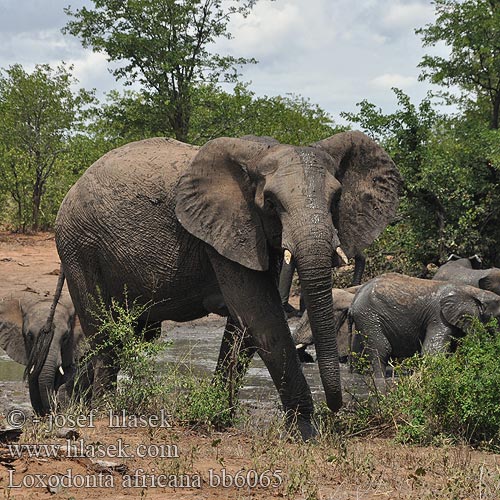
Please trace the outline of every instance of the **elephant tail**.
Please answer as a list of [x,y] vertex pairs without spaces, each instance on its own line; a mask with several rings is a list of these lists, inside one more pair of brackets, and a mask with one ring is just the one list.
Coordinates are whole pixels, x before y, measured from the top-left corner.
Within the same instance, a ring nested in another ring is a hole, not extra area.
[[55,292],[47,320],[45,324],[40,330],[34,346],[29,354],[28,362],[24,372],[24,380],[29,379],[38,378],[41,370],[46,360],[53,337],[54,333],[54,327],[53,322],[55,311],[61,295],[64,284],[65,278],[63,267],[61,263],[59,272],[59,276]]

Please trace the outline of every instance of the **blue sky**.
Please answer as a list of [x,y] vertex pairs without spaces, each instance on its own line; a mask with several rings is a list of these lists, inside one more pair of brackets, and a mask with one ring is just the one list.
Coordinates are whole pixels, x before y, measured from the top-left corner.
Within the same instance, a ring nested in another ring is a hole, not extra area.
[[[366,98],[387,112],[393,111],[396,103],[391,87],[396,86],[409,95],[415,103],[420,102],[430,88],[429,83],[417,81],[420,71],[417,66],[423,55],[431,50],[422,48],[420,39],[413,30],[434,20],[434,9],[430,0],[259,0],[249,17],[232,19],[230,28],[234,36],[232,40],[220,40],[215,48],[218,52],[247,57],[255,57],[260,63],[242,68],[243,81],[251,82],[250,88],[258,95],[271,95],[294,93],[309,98],[331,114],[337,123],[343,123],[339,116],[340,111],[356,111],[356,103]],[[106,56],[82,48],[78,40],[60,31],[68,20],[62,9],[69,4],[74,8],[93,5],[89,0],[0,0],[0,67],[5,68],[19,62],[29,71],[38,63],[48,63],[55,66],[63,60],[74,65],[74,74],[84,88],[96,88],[98,96],[112,89],[124,88],[109,74]],[[436,47],[432,52],[446,54],[446,47]]]

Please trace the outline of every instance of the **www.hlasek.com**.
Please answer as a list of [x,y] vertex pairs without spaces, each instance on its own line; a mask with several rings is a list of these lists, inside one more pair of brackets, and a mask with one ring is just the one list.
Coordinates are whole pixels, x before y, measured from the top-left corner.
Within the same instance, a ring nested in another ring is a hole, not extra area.
[[153,468],[149,473],[139,467],[133,474],[127,474],[117,477],[110,473],[86,474],[74,474],[72,469],[68,468],[64,475],[58,474],[26,474],[20,478],[16,478],[13,470],[9,470],[8,488],[112,488],[119,486],[126,488],[202,488],[206,486],[213,488],[279,488],[283,482],[282,470],[278,469],[273,471],[267,470],[260,472],[253,470],[242,470],[232,473],[223,468],[219,470],[209,469],[207,476],[198,473],[190,474],[156,474]]
[[69,439],[63,444],[58,443],[46,444],[8,444],[9,455],[13,458],[20,458],[24,456],[31,458],[57,458],[63,454],[68,458],[90,458],[94,459],[115,458],[125,459],[136,458],[162,458],[166,459],[179,458],[179,453],[177,445],[169,444],[140,444],[133,446],[124,442],[122,438],[118,438],[114,444],[96,443],[86,443],[84,439],[80,439],[76,441]]

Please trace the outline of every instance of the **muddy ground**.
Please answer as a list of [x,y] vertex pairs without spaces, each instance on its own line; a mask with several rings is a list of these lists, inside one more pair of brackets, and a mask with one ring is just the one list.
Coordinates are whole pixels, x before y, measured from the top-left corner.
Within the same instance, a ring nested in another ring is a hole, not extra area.
[[[256,498],[368,499],[500,499],[500,457],[496,454],[473,450],[465,446],[453,446],[421,448],[395,444],[390,437],[357,437],[319,440],[314,445],[295,444],[280,435],[279,425],[271,418],[256,421],[253,417],[239,428],[220,433],[212,430],[180,427],[171,422],[152,419],[143,427],[136,427],[134,421],[120,421],[125,427],[115,428],[107,417],[94,421],[87,411],[76,429],[78,433],[70,443],[79,447],[69,451],[67,437],[57,437],[57,433],[45,431],[42,425],[27,426],[17,443],[34,445],[49,444],[55,447],[38,449],[39,457],[30,456],[25,448],[20,459],[11,445],[16,442],[14,435],[0,434],[0,495],[4,498],[53,498],[60,499],[111,498],[115,499],[138,498],[220,499]],[[46,233],[30,236],[0,233],[0,298],[25,289],[28,293],[51,294],[55,288],[59,263],[52,234]],[[7,427],[6,417],[14,404],[29,406],[28,390],[18,378],[23,369],[8,364],[8,373],[0,373],[0,429]],[[115,457],[121,445],[122,457]],[[210,317],[201,321],[221,321]]]

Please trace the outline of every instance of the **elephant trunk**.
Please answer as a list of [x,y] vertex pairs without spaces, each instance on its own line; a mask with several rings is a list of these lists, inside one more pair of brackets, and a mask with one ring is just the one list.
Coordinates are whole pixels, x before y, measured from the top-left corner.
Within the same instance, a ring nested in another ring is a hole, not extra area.
[[42,367],[38,376],[29,377],[29,389],[31,402],[36,414],[44,416],[52,411],[56,389],[56,379],[58,375],[57,370],[61,363],[56,354],[49,353]]
[[320,374],[328,407],[333,411],[337,411],[342,405],[342,401],[336,332],[338,327],[334,318],[332,292],[332,256],[339,243],[330,221],[317,230],[307,239],[295,244],[295,257],[302,290],[307,310],[313,338],[315,344]]

